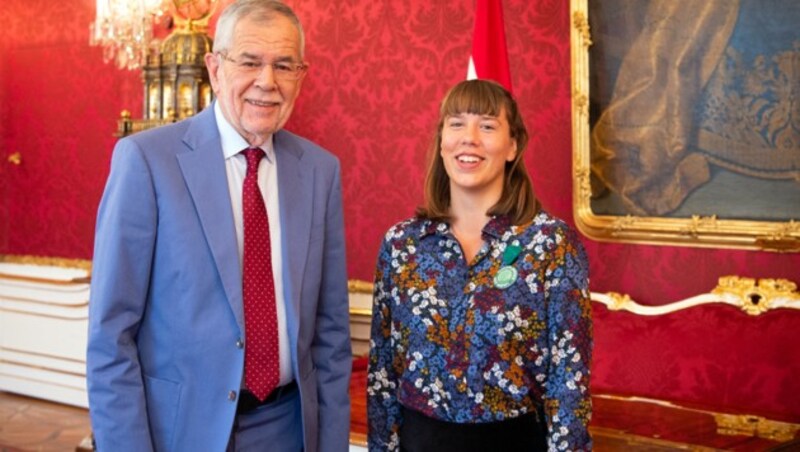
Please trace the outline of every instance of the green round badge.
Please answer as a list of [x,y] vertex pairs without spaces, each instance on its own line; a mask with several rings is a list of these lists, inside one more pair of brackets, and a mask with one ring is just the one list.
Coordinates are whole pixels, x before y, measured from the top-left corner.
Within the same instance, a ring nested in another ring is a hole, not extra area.
[[494,284],[497,288],[502,289],[508,288],[517,280],[518,273],[515,267],[509,266],[504,266],[497,272],[494,278]]

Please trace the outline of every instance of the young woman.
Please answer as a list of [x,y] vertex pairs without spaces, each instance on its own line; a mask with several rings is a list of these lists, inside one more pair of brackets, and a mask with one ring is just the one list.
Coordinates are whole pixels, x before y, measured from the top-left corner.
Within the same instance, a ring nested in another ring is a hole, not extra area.
[[592,343],[587,258],[577,235],[568,225],[540,209],[522,158],[529,137],[514,99],[503,87],[490,81],[475,80],[458,83],[444,98],[425,182],[425,202],[414,217],[389,228],[380,251],[376,272],[368,382],[369,450],[456,451],[591,450],[591,442],[587,427],[590,418],[589,373]]

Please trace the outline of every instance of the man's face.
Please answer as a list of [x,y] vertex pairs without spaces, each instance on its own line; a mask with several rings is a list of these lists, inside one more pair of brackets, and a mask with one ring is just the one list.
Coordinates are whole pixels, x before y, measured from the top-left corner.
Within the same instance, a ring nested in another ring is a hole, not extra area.
[[284,126],[290,116],[300,89],[305,72],[301,56],[299,32],[289,19],[277,14],[266,21],[256,21],[246,18],[239,21],[235,27],[233,41],[229,49],[206,55],[205,60],[216,97],[225,118],[251,146],[259,146]]

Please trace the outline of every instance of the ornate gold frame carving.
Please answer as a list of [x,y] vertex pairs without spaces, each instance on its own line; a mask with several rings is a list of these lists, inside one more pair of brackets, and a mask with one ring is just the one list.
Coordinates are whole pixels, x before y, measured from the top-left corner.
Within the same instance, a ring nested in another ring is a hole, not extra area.
[[592,37],[588,19],[588,0],[570,0],[571,28],[573,174],[573,208],[576,223],[580,231],[590,238],[602,241],[759,250],[781,252],[800,252],[800,222],[792,220],[787,222],[730,220],[719,219],[716,215],[706,217],[696,216],[687,219],[656,217],[597,215],[591,209],[590,154],[589,94],[589,49],[592,44]]

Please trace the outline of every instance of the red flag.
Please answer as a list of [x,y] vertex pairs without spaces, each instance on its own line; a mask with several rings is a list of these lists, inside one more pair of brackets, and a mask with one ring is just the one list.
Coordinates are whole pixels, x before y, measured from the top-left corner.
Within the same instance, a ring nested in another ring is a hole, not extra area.
[[469,63],[467,79],[491,79],[501,84],[511,93],[512,88],[504,26],[504,21],[501,0],[476,0],[476,7],[472,51]]

